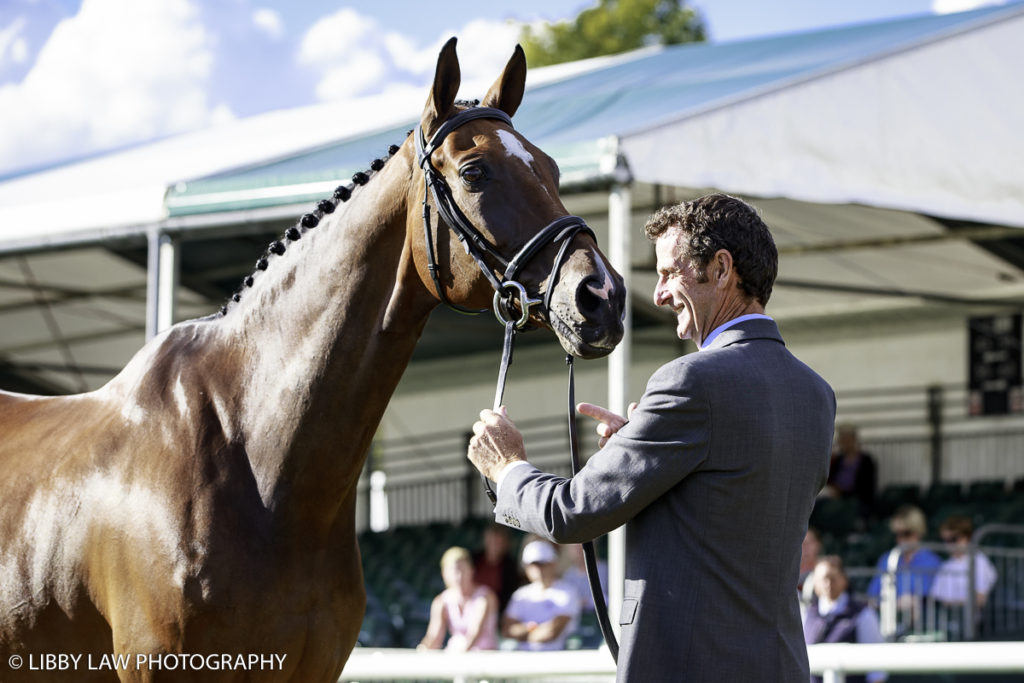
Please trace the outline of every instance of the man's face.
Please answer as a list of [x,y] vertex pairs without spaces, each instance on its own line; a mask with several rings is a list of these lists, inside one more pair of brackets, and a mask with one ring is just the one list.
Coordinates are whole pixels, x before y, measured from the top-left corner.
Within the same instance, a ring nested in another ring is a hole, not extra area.
[[701,274],[687,259],[681,259],[678,244],[679,230],[670,229],[657,238],[655,245],[658,279],[653,295],[655,306],[669,306],[677,314],[677,334],[680,339],[692,339],[699,345],[711,330],[707,328],[717,304],[715,285]]
[[845,453],[852,453],[858,451],[858,440],[856,432],[851,430],[841,430],[837,432],[837,443],[839,450]]
[[834,566],[826,562],[821,562],[815,567],[814,574],[814,589],[816,594],[820,597],[826,597],[830,600],[835,600],[846,590],[848,583],[844,575]]

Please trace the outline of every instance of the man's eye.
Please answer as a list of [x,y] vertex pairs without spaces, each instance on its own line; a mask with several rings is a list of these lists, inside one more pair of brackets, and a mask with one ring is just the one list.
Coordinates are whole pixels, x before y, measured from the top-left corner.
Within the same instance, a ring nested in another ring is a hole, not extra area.
[[463,181],[468,185],[472,186],[477,185],[485,179],[485,171],[480,166],[467,166],[460,171],[460,175]]

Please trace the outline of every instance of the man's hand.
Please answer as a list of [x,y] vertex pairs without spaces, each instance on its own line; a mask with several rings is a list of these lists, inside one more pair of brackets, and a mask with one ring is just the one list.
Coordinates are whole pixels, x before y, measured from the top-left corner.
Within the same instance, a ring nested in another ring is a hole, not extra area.
[[[587,403],[579,403],[576,410],[581,414],[593,418],[599,422],[595,430],[599,436],[598,447],[603,447],[611,436],[620,430],[628,421],[628,417],[625,418],[611,411],[599,406]],[[637,406],[637,402],[629,403],[626,416],[630,416]]]
[[526,459],[524,442],[522,435],[508,416],[506,409],[503,405],[498,412],[487,410],[480,411],[480,420],[473,425],[474,436],[470,440],[468,451],[468,458],[479,471],[490,480],[496,481],[499,473],[509,463]]

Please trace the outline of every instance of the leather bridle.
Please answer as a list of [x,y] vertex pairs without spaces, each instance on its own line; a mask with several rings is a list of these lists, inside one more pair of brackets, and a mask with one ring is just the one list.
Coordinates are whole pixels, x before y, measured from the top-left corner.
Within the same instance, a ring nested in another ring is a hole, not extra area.
[[[433,165],[431,156],[449,134],[466,123],[481,118],[496,119],[512,127],[511,119],[503,110],[487,107],[473,107],[459,111],[444,121],[428,142],[420,125],[416,126],[415,135],[417,161],[424,174],[423,221],[429,272],[440,300],[452,309],[465,313],[481,313],[488,309],[475,310],[462,307],[449,301],[441,283],[434,249],[427,189],[441,218],[449,227],[495,290],[493,308],[500,322],[505,324],[515,316],[512,304],[514,299],[519,298],[520,313],[514,325],[517,330],[526,326],[533,306],[542,304],[544,312],[548,314],[552,294],[559,271],[573,237],[581,231],[594,235],[583,219],[572,215],[562,216],[551,222],[528,241],[509,260],[475,228],[458,206],[444,177]],[[525,265],[549,243],[562,243],[553,265],[544,300],[532,299],[527,295],[526,289],[517,279]],[[487,261],[488,257],[504,270],[500,277],[495,274],[495,270]]]
[[[551,298],[571,241],[580,232],[595,235],[582,218],[572,215],[558,217],[532,237],[509,260],[475,228],[458,206],[444,177],[432,164],[431,155],[456,128],[476,119],[495,119],[513,128],[510,116],[497,108],[470,106],[447,118],[428,141],[420,124],[416,127],[414,135],[418,165],[424,173],[423,223],[429,272],[440,301],[456,311],[473,314],[487,311],[470,309],[451,303],[441,283],[434,249],[427,189],[440,217],[454,234],[494,288],[493,311],[505,328],[504,343],[493,408],[494,412],[500,408],[508,369],[511,363],[516,332],[528,324],[532,306],[541,305],[547,320],[551,320]],[[517,279],[525,266],[546,245],[562,242],[553,263],[543,300],[530,298],[525,287]],[[601,631],[614,659],[618,658],[618,644],[611,627],[597,570],[596,556],[593,541],[583,543],[586,567]],[[579,463],[575,418],[573,356],[567,353],[566,360],[569,370],[568,411],[570,453],[573,475],[578,471]],[[486,476],[480,476],[489,500],[496,506],[496,496]],[[501,265],[503,272],[499,278],[487,258]],[[518,297],[520,312],[517,318],[512,304]]]

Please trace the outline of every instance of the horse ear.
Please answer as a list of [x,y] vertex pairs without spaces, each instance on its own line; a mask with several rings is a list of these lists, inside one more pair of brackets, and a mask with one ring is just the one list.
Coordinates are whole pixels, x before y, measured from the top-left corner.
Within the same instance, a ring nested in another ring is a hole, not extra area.
[[439,54],[432,88],[424,110],[421,122],[422,129],[428,138],[434,131],[435,123],[446,118],[452,108],[461,83],[461,73],[456,50],[456,38],[452,37],[444,46]]
[[488,91],[482,102],[483,106],[496,108],[503,111],[511,117],[517,110],[522,100],[524,92],[527,67],[525,55],[521,46],[517,44],[513,54],[499,77]]

